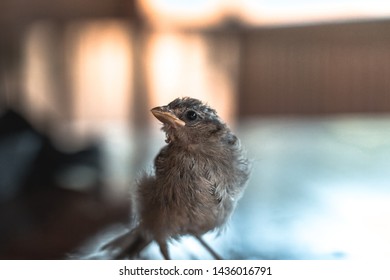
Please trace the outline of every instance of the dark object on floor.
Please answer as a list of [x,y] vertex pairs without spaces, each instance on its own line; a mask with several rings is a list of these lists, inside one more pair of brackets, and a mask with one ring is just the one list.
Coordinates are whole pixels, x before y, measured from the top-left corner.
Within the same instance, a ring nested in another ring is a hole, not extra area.
[[[94,144],[74,152],[65,152],[57,149],[48,136],[36,130],[28,121],[15,111],[9,110],[0,117],[0,259],[65,259],[67,254],[90,236],[109,224],[126,220],[128,213],[128,203],[124,204],[118,203],[113,205],[103,200],[100,194],[101,155],[99,146]],[[70,170],[76,170],[80,167],[89,168],[92,180],[88,180],[90,187],[79,191],[61,188],[66,186],[66,182],[60,180],[63,174]]]
[[[57,149],[48,136],[36,130],[28,121],[15,111],[8,110],[0,119],[0,204],[28,192],[32,192],[57,186],[62,183],[57,181],[62,173],[69,169],[79,166],[86,166],[95,171],[95,174],[100,174],[100,163],[101,159],[99,146],[95,144],[86,147],[82,150],[73,152],[65,152]],[[98,192],[100,178],[97,175],[93,184]]]

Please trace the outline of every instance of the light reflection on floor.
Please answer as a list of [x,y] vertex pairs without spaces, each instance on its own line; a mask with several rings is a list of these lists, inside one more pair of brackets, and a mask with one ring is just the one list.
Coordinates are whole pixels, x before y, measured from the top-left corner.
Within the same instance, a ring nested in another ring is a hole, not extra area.
[[243,240],[239,255],[245,258],[312,259],[390,258],[390,119],[386,118],[369,118],[346,117],[310,120],[266,120],[249,123],[242,127],[241,135],[250,155],[254,155],[253,174],[246,194],[237,210],[232,226],[239,228]]
[[[218,236],[212,232],[204,237],[212,247],[226,259],[343,259],[390,258],[390,117],[350,117],[315,119],[264,119],[244,122],[240,127],[239,135],[253,161],[253,171],[247,190],[226,230]],[[174,242],[169,249],[173,259],[211,259],[210,255],[192,237],[185,237],[179,242]],[[164,143],[162,133],[157,131],[150,150],[150,161]],[[153,244],[142,253],[141,258],[161,259],[157,245]]]

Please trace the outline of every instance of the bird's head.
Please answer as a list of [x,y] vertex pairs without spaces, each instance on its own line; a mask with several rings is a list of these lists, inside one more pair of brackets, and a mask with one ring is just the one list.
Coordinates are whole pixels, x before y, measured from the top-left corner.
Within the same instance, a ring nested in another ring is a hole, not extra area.
[[205,142],[222,131],[227,129],[225,124],[219,118],[215,110],[198,100],[193,98],[186,97],[182,98],[177,98],[167,105],[153,108],[151,111],[154,116],[163,123],[162,130],[166,132],[166,143],[195,144]]

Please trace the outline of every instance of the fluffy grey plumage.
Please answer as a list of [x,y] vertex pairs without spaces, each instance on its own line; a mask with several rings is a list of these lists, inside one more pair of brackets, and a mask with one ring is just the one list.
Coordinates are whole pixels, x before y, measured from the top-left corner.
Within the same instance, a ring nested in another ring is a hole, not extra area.
[[209,231],[222,228],[227,222],[244,190],[249,174],[248,162],[242,152],[239,140],[218,116],[215,110],[196,99],[190,98],[177,98],[166,106],[156,107],[151,110],[154,116],[163,123],[162,129],[166,134],[166,144],[154,160],[155,174],[145,176],[139,181],[137,193],[138,214],[139,218],[137,226],[131,231],[109,243],[104,248],[111,248],[120,247],[117,257],[131,257],[137,253],[154,240],[159,244],[163,256],[168,259],[167,241],[172,238],[177,238],[183,235],[194,235],[215,257],[219,257],[201,240],[201,235]]

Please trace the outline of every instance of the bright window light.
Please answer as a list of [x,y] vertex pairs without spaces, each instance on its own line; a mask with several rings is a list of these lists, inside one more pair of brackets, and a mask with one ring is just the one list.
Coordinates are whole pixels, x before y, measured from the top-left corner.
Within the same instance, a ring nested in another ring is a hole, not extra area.
[[170,0],[147,0],[138,2],[141,9],[150,23],[156,27],[164,27],[168,26],[181,27],[201,27],[221,24],[224,20],[233,18],[245,24],[260,26],[277,25],[305,24],[335,21],[358,20],[364,19],[387,18],[390,14],[390,2],[381,0],[338,0],[320,1],[298,0],[294,1],[280,0],[210,0],[208,1],[202,0],[180,1]]

